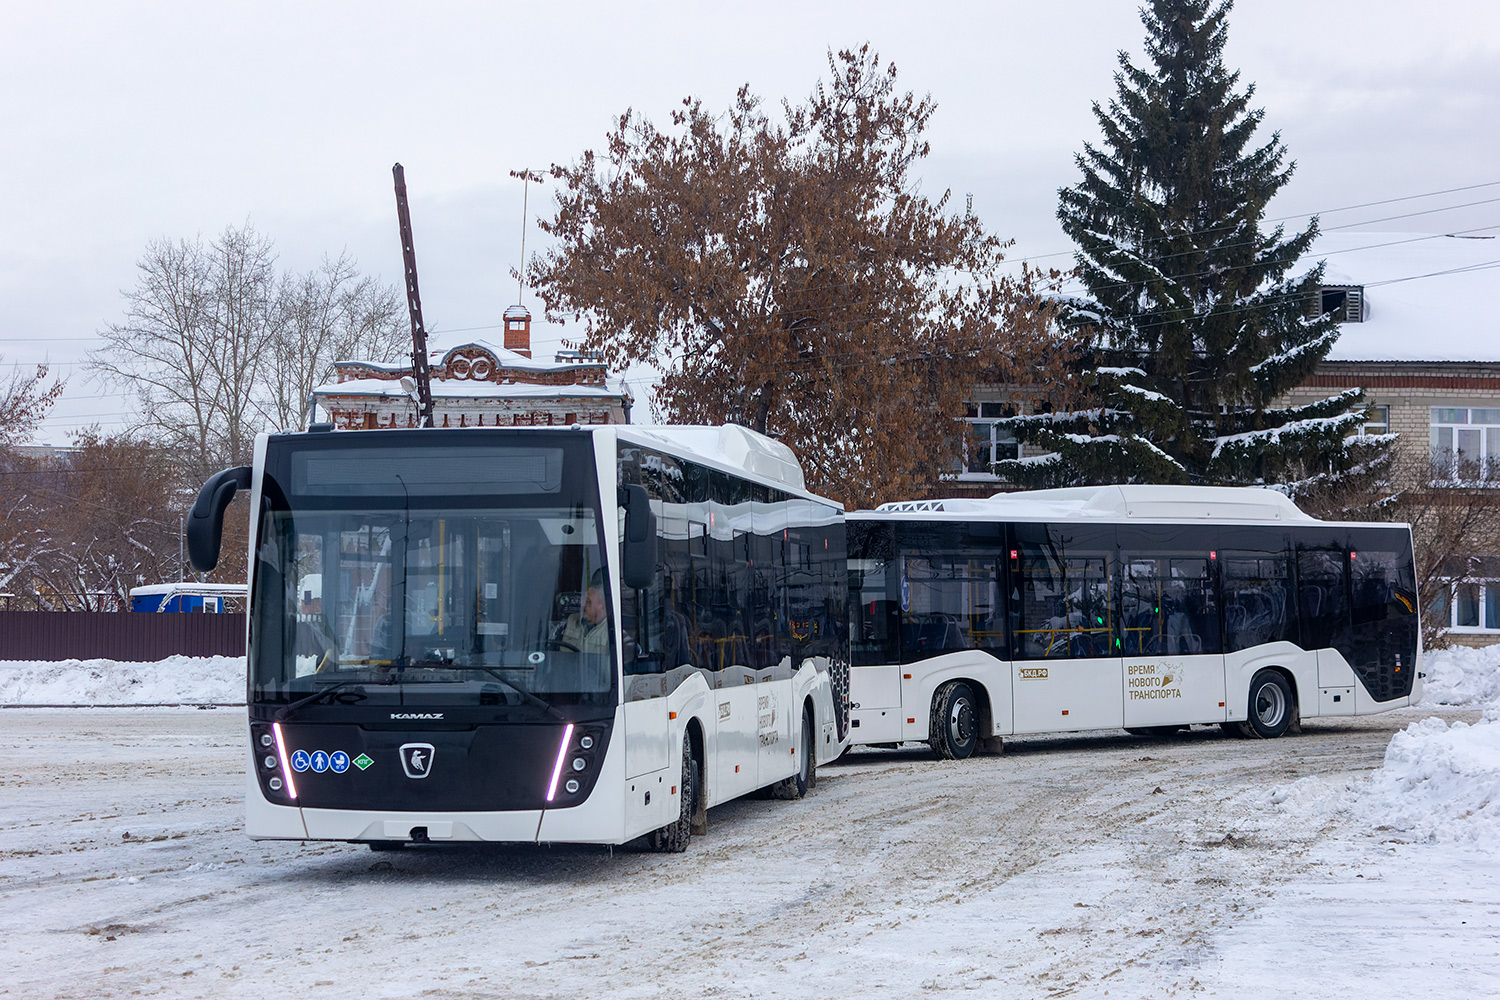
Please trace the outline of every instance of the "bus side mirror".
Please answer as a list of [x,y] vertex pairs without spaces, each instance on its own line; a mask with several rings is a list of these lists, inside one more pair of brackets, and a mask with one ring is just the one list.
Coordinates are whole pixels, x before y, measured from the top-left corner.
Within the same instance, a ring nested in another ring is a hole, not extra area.
[[238,490],[250,488],[252,471],[250,467],[237,467],[223,470],[212,477],[204,484],[188,515],[185,527],[186,545],[190,565],[199,572],[209,572],[217,566],[221,546],[224,511]]
[[626,515],[624,537],[621,547],[622,564],[620,570],[624,585],[637,589],[647,589],[655,579],[657,564],[657,535],[655,518],[647,491],[640,484],[620,487],[618,500]]

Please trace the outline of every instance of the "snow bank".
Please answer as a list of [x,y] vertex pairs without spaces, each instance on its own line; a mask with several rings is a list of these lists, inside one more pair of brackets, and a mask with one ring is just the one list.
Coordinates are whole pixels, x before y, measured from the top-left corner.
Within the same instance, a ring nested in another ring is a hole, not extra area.
[[1492,706],[1483,722],[1471,726],[1459,720],[1451,725],[1436,717],[1414,724],[1393,737],[1383,765],[1363,796],[1362,811],[1378,830],[1394,830],[1411,841],[1468,844],[1487,850],[1500,849],[1500,724],[1496,724],[1497,712]]
[[1245,799],[1269,827],[1315,827],[1348,821],[1384,839],[1492,851],[1500,850],[1500,645],[1481,649],[1458,647],[1424,653],[1423,706],[1483,710],[1476,725],[1434,717],[1410,725],[1391,739],[1381,768],[1368,778],[1313,776],[1264,792],[1251,792]]
[[1500,644],[1478,649],[1457,646],[1447,649],[1424,652],[1422,668],[1426,675],[1421,704],[1471,708],[1479,708],[1500,702]]
[[1358,796],[1354,810],[1379,831],[1394,831],[1400,838],[1425,843],[1467,844],[1486,849],[1500,849],[1500,645],[1478,649],[1459,647],[1425,653],[1423,705],[1483,709],[1482,720],[1475,725],[1433,717],[1407,727],[1392,738],[1382,767]]
[[193,657],[177,655],[157,662],[126,662],[104,659],[47,661],[0,661],[0,705],[94,705],[195,703],[242,704],[245,699],[245,661],[243,657]]

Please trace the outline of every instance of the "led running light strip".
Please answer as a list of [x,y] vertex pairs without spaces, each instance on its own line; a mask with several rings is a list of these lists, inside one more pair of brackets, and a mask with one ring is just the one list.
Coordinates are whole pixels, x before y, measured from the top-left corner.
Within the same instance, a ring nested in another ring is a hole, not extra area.
[[546,798],[547,803],[554,800],[556,791],[573,732],[574,726],[570,723],[565,728]]
[[292,770],[289,764],[282,733],[279,722],[275,722],[273,727],[281,768],[285,779],[288,796],[294,801],[297,797],[295,787],[292,777]]

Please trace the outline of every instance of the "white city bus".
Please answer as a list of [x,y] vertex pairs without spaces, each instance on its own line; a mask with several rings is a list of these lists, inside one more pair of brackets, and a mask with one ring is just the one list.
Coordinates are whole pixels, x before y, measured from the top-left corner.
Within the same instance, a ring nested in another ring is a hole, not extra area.
[[804,490],[801,468],[788,448],[740,427],[576,427],[568,428],[313,432],[259,437],[253,467],[225,470],[205,484],[189,521],[193,565],[206,570],[217,561],[224,508],[240,488],[252,495],[246,829],[253,839],[320,839],[366,842],[378,850],[415,842],[482,841],[621,844],[643,835],[659,850],[682,850],[692,832],[704,832],[708,807],[758,789],[797,798],[814,782],[816,762],[841,754],[847,742],[848,645],[843,511]]
[[1217,723],[1235,734],[1276,738],[1302,718],[1370,714],[1415,703],[1420,697],[1420,633],[1410,530],[1406,525],[1320,522],[1272,490],[1157,486],[1111,486],[998,495],[988,500],[944,500],[892,504],[849,515],[852,743],[861,745],[927,741],[940,757],[962,758],[1008,734],[1124,728],[1135,733],[1164,734],[1194,724]]

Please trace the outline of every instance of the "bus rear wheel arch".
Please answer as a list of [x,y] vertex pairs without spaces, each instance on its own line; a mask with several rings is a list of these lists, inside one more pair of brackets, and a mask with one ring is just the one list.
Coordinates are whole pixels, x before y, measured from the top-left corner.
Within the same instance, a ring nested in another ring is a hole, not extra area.
[[1245,722],[1225,723],[1225,728],[1234,734],[1250,738],[1270,739],[1280,737],[1294,726],[1297,713],[1294,689],[1286,675],[1278,669],[1264,668],[1255,673],[1250,682],[1248,693],[1247,716]]
[[929,745],[936,756],[942,759],[967,759],[979,747],[985,722],[988,717],[988,707],[980,698],[971,682],[964,680],[956,680],[940,685],[934,693],[929,723]]

